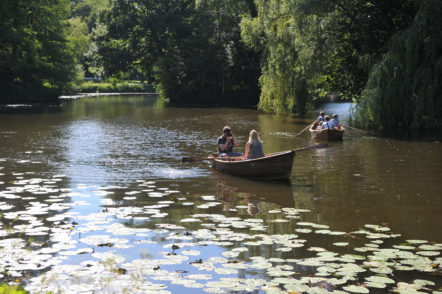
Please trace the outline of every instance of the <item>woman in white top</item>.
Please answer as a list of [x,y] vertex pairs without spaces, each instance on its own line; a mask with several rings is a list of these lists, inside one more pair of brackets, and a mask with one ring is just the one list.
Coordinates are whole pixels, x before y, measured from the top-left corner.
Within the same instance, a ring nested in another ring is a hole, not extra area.
[[325,120],[323,124],[321,125],[321,129],[331,129],[332,127],[331,122],[330,124],[330,119],[328,115],[325,115]]

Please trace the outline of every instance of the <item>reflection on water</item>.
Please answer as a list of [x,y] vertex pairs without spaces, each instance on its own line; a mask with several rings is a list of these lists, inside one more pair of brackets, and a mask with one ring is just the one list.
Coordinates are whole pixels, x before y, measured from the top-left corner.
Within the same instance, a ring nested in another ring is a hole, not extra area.
[[[183,156],[203,156],[216,150],[216,140],[224,125],[230,125],[237,136],[242,149],[252,128],[261,133],[266,153],[303,147],[311,143],[309,133],[295,137],[317,115],[304,119],[286,115],[273,115],[246,109],[165,108],[158,99],[151,97],[111,97],[63,102],[56,110],[0,113],[0,281],[18,280],[34,291],[89,291],[117,292],[122,289],[141,292],[168,291],[175,293],[251,292],[262,292],[277,287],[283,291],[301,292],[330,289],[364,291],[376,289],[366,278],[375,275],[386,275],[395,281],[378,292],[390,292],[406,282],[411,288],[415,278],[430,280],[440,286],[440,260],[442,228],[442,145],[432,140],[419,141],[374,137],[347,131],[342,142],[331,142],[329,148],[297,152],[290,181],[286,184],[263,183],[225,175],[212,170],[207,161],[187,163],[180,162]],[[329,104],[323,108],[330,112],[338,112],[343,119],[348,104]]]
[[241,200],[247,204],[247,211],[249,215],[254,215],[261,211],[266,212],[266,203],[273,203],[283,207],[294,207],[293,193],[290,185],[283,184],[269,183],[249,180],[227,175],[218,175],[216,194],[219,200],[224,203],[224,211],[237,211],[236,209],[231,207],[235,205]]

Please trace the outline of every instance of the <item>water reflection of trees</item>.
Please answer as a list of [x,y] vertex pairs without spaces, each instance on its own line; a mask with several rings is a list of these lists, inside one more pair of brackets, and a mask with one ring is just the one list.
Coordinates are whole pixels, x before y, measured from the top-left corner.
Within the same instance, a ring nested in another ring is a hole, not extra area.
[[[442,161],[440,147],[427,142],[413,142],[390,140],[381,138],[365,137],[354,138],[349,136],[341,143],[333,143],[329,148],[313,152],[297,157],[294,168],[294,174],[297,179],[301,178],[306,182],[302,184],[309,189],[296,189],[295,195],[298,207],[307,208],[315,212],[309,216],[311,221],[325,223],[336,229],[343,230],[353,230],[368,223],[388,223],[393,229],[399,233],[422,238],[427,238],[431,235],[441,235],[442,231],[436,220],[441,213],[440,209],[442,198],[434,195],[441,195],[442,189],[438,179],[442,169]],[[403,231],[397,231],[395,227],[399,228]]]

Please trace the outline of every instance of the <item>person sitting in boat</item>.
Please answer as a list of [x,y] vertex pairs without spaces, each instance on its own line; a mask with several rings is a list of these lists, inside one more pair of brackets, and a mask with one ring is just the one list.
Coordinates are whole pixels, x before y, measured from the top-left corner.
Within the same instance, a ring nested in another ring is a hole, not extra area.
[[327,115],[326,114],[324,118],[325,120],[321,126],[320,125],[320,129],[331,129],[332,127],[331,123],[330,122],[330,117]]
[[242,156],[243,154],[244,153],[237,152],[233,152],[233,147],[239,146],[239,145],[236,138],[231,131],[231,129],[228,125],[223,128],[223,132],[222,134],[218,139],[217,144],[218,148],[219,156],[224,157],[229,157]]
[[325,120],[325,115],[324,111],[321,111],[320,114],[317,119],[317,123],[318,121],[320,126]]
[[244,159],[251,159],[260,158],[265,156],[262,147],[262,143],[263,143],[259,137],[258,133],[256,130],[252,130],[249,134],[249,139],[245,146]]
[[330,122],[331,129],[332,128],[339,128],[340,124],[339,121],[338,116],[337,114],[333,114],[332,118],[333,116],[333,118]]

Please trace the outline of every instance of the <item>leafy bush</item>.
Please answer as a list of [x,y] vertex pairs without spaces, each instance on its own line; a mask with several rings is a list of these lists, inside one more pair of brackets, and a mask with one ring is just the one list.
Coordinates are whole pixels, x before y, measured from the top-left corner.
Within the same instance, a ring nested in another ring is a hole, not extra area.
[[86,93],[135,93],[140,92],[151,93],[156,92],[155,87],[151,84],[143,82],[134,82],[130,81],[118,82],[115,79],[110,82],[86,82],[82,83],[79,89],[79,92]]
[[25,290],[20,285],[14,286],[9,286],[8,284],[4,283],[0,285],[0,294],[25,294],[30,293]]

